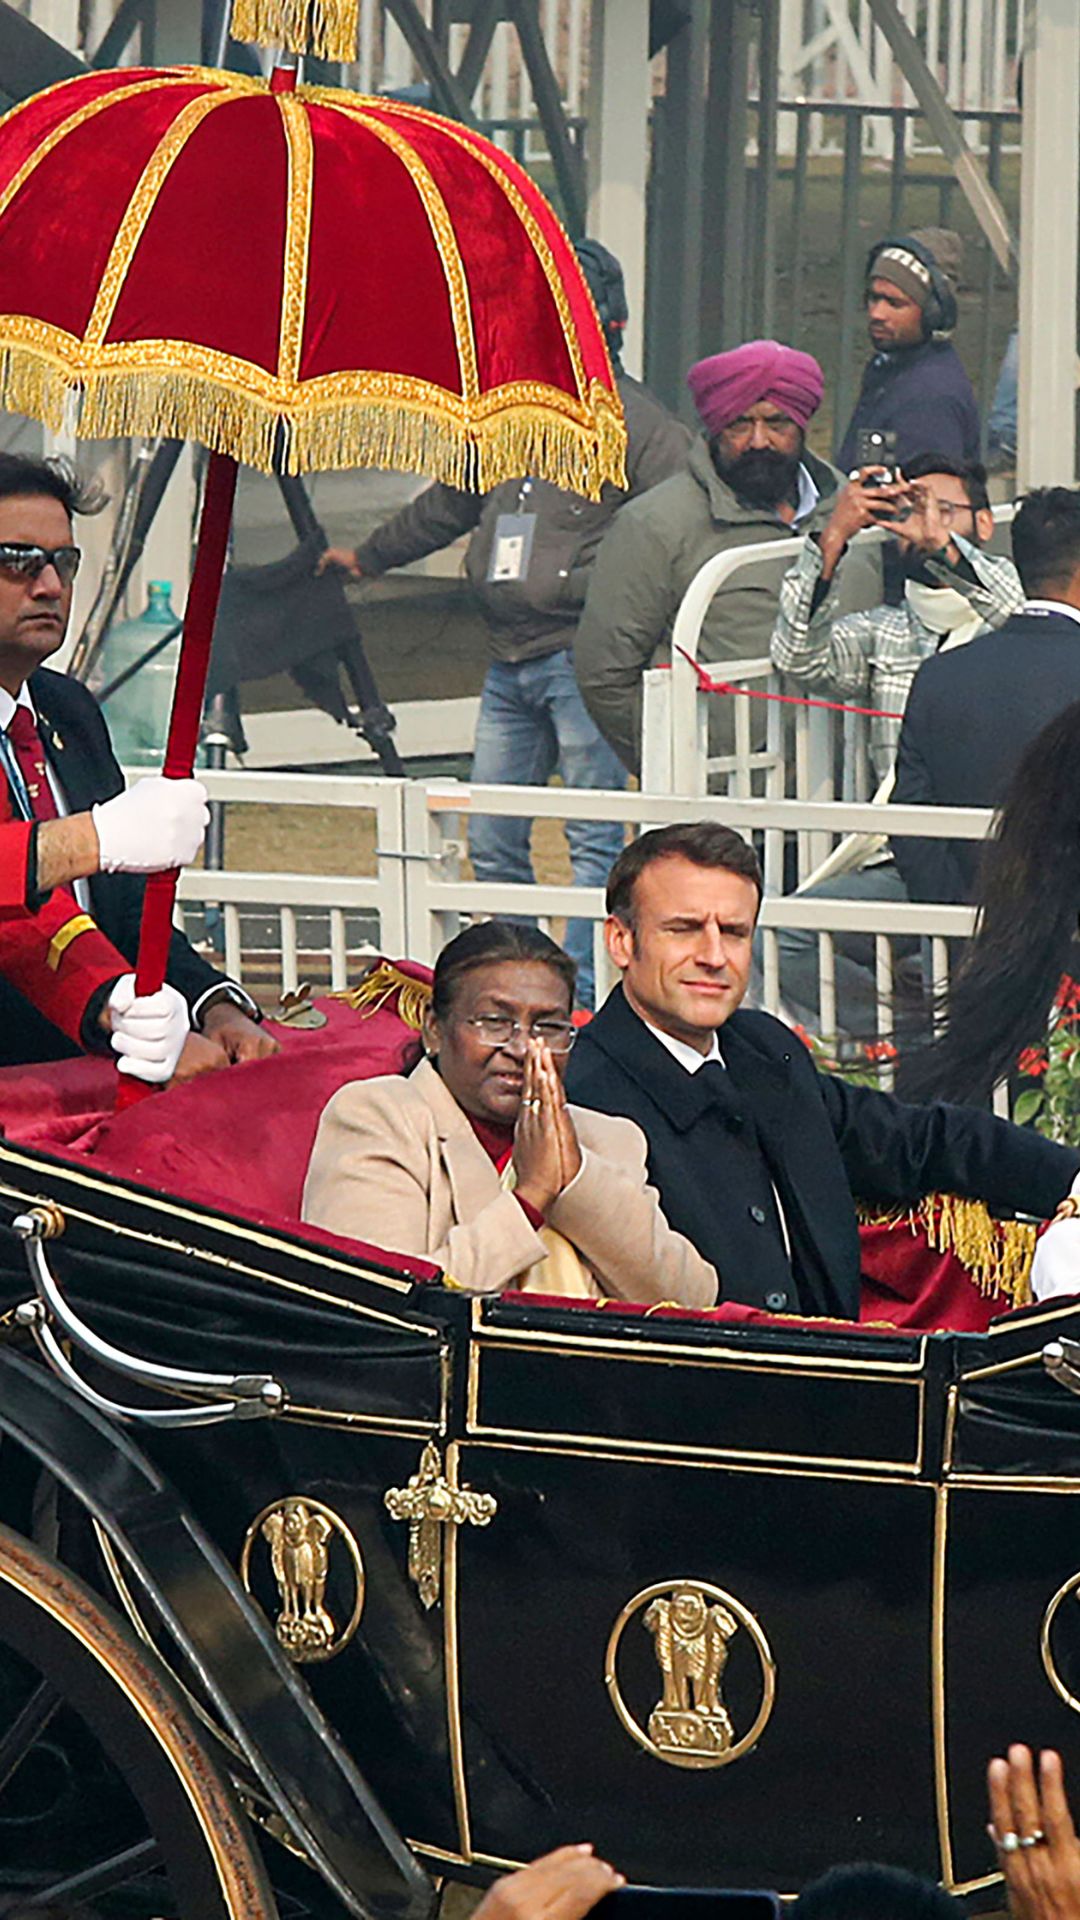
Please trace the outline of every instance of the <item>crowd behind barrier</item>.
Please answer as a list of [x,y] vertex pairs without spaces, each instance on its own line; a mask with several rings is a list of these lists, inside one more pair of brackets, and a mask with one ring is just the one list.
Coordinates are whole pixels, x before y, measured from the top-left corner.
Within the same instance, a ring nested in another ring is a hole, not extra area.
[[[700,816],[721,819],[756,837],[765,875],[760,1004],[782,1014],[776,934],[781,927],[806,928],[816,932],[822,1033],[836,1032],[835,936],[858,931],[874,938],[879,1007],[876,1041],[890,1043],[895,1033],[893,941],[914,937],[927,943],[935,989],[947,984],[951,942],[969,934],[974,918],[969,908],[809,899],[799,894],[847,835],[907,834],[982,839],[991,816],[981,809],[886,808],[869,802],[874,785],[867,712],[805,693],[776,672],[768,658],[726,663],[713,672],[748,694],[718,694],[705,688],[695,661],[702,625],[714,595],[741,569],[767,561],[779,582],[802,542],[796,538],[721,554],[701,568],[679,610],[669,668],[652,669],[645,678],[642,792],[486,787],[454,782],[228,771],[205,775],[213,799],[221,802],[361,810],[374,814],[376,858],[370,876],[188,871],[181,882],[182,902],[219,907],[226,969],[233,978],[243,979],[242,910],[260,908],[276,917],[283,991],[296,990],[301,973],[297,915],[314,914],[324,922],[331,988],[344,989],[357,963],[349,951],[349,916],[371,916],[372,936],[382,950],[430,962],[470,915],[529,913],[549,932],[570,914],[593,921],[598,1001],[614,981],[601,938],[602,890],[544,883],[511,885],[462,878],[469,815],[624,823],[628,830]],[[709,754],[709,709],[722,699],[733,705],[734,753]],[[1012,504],[994,509],[999,526],[1013,519]],[[753,710],[765,706],[764,737]]]

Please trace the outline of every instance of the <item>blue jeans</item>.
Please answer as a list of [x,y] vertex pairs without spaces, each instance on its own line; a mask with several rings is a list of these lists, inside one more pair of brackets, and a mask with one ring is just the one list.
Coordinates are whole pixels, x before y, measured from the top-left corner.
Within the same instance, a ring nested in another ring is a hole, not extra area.
[[1018,375],[1019,357],[1018,332],[1014,330],[1009,337],[999,372],[987,425],[990,446],[1008,454],[1015,454],[1018,440]]
[[[569,650],[562,650],[516,663],[496,661],[489,666],[482,691],[472,767],[472,781],[481,784],[545,785],[556,770],[569,788],[624,789],[627,771],[593,723],[582,701]],[[530,819],[478,815],[469,821],[469,849],[477,880],[528,884],[534,878],[530,855]],[[624,845],[624,829],[619,823],[567,821],[565,830],[576,885],[604,886],[610,866]],[[594,999],[593,922],[574,918],[567,923],[564,947],[578,965],[577,1004],[592,1008]]]

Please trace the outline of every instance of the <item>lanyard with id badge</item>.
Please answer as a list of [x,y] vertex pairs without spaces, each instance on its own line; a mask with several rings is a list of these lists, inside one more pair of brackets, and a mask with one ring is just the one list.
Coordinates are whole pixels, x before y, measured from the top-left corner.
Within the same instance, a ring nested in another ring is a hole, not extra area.
[[492,551],[486,578],[488,583],[512,583],[523,579],[528,575],[537,519],[536,513],[519,511],[515,513],[501,513],[497,517]]

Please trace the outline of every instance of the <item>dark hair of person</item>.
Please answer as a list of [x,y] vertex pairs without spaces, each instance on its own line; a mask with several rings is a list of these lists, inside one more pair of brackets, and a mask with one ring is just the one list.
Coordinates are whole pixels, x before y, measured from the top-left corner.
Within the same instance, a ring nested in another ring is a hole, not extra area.
[[444,1020],[451,1012],[462,980],[480,966],[505,962],[543,963],[558,975],[566,988],[568,1000],[572,1005],[577,965],[548,935],[531,925],[494,919],[469,926],[448,943],[437,959],[433,973],[432,1012],[437,1020]]
[[0,451],[0,498],[48,496],[58,501],[71,519],[78,514],[97,513],[108,501],[98,480],[82,481],[71,462],[63,458],[36,460],[24,455]]
[[1064,585],[1080,568],[1080,489],[1058,486],[1032,490],[1021,502],[1012,525],[1012,554],[1025,592],[1029,598],[1042,596],[1049,587]]
[[936,1883],[899,1868],[875,1863],[853,1863],[834,1867],[806,1886],[793,1907],[793,1920],[960,1920],[964,1910],[959,1902]]
[[680,857],[699,867],[729,871],[750,880],[756,886],[760,902],[763,886],[760,864],[753,847],[734,830],[721,824],[702,821],[649,830],[635,839],[618,855],[609,875],[606,894],[607,911],[632,929],[634,925],[634,892],[638,878],[645,868],[658,860]]
[[902,1097],[919,1100],[981,1101],[1014,1066],[1021,1048],[1044,1038],[1047,1017],[1069,957],[1080,905],[1080,796],[1076,777],[1080,758],[1080,700],[1069,706],[1031,742],[1018,766],[979,865],[977,928],[947,996],[947,1026],[937,1041],[903,1061],[899,1081]]
[[990,510],[986,468],[980,463],[932,453],[919,454],[904,464],[904,479],[916,481],[934,474],[950,475],[961,482],[972,510],[976,512]]

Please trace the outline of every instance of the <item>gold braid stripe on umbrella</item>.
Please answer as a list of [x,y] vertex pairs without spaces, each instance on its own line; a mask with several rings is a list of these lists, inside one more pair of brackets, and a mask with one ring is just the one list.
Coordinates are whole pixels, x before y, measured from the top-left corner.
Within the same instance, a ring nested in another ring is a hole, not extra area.
[[[480,491],[527,472],[589,497],[625,482],[623,418],[602,334],[574,252],[550,207],[523,169],[476,132],[411,105],[296,84],[296,67],[279,64],[268,83],[208,69],[97,72],[57,85],[15,107],[0,124],[0,404],[92,438],[136,433],[199,440],[212,449],[164,768],[174,778],[191,773],[239,460],[267,471],[369,465],[414,471]],[[137,974],[139,992],[155,991],[164,977],[176,875],[149,880]],[[256,0],[262,34],[284,14],[333,21],[334,0]]]

